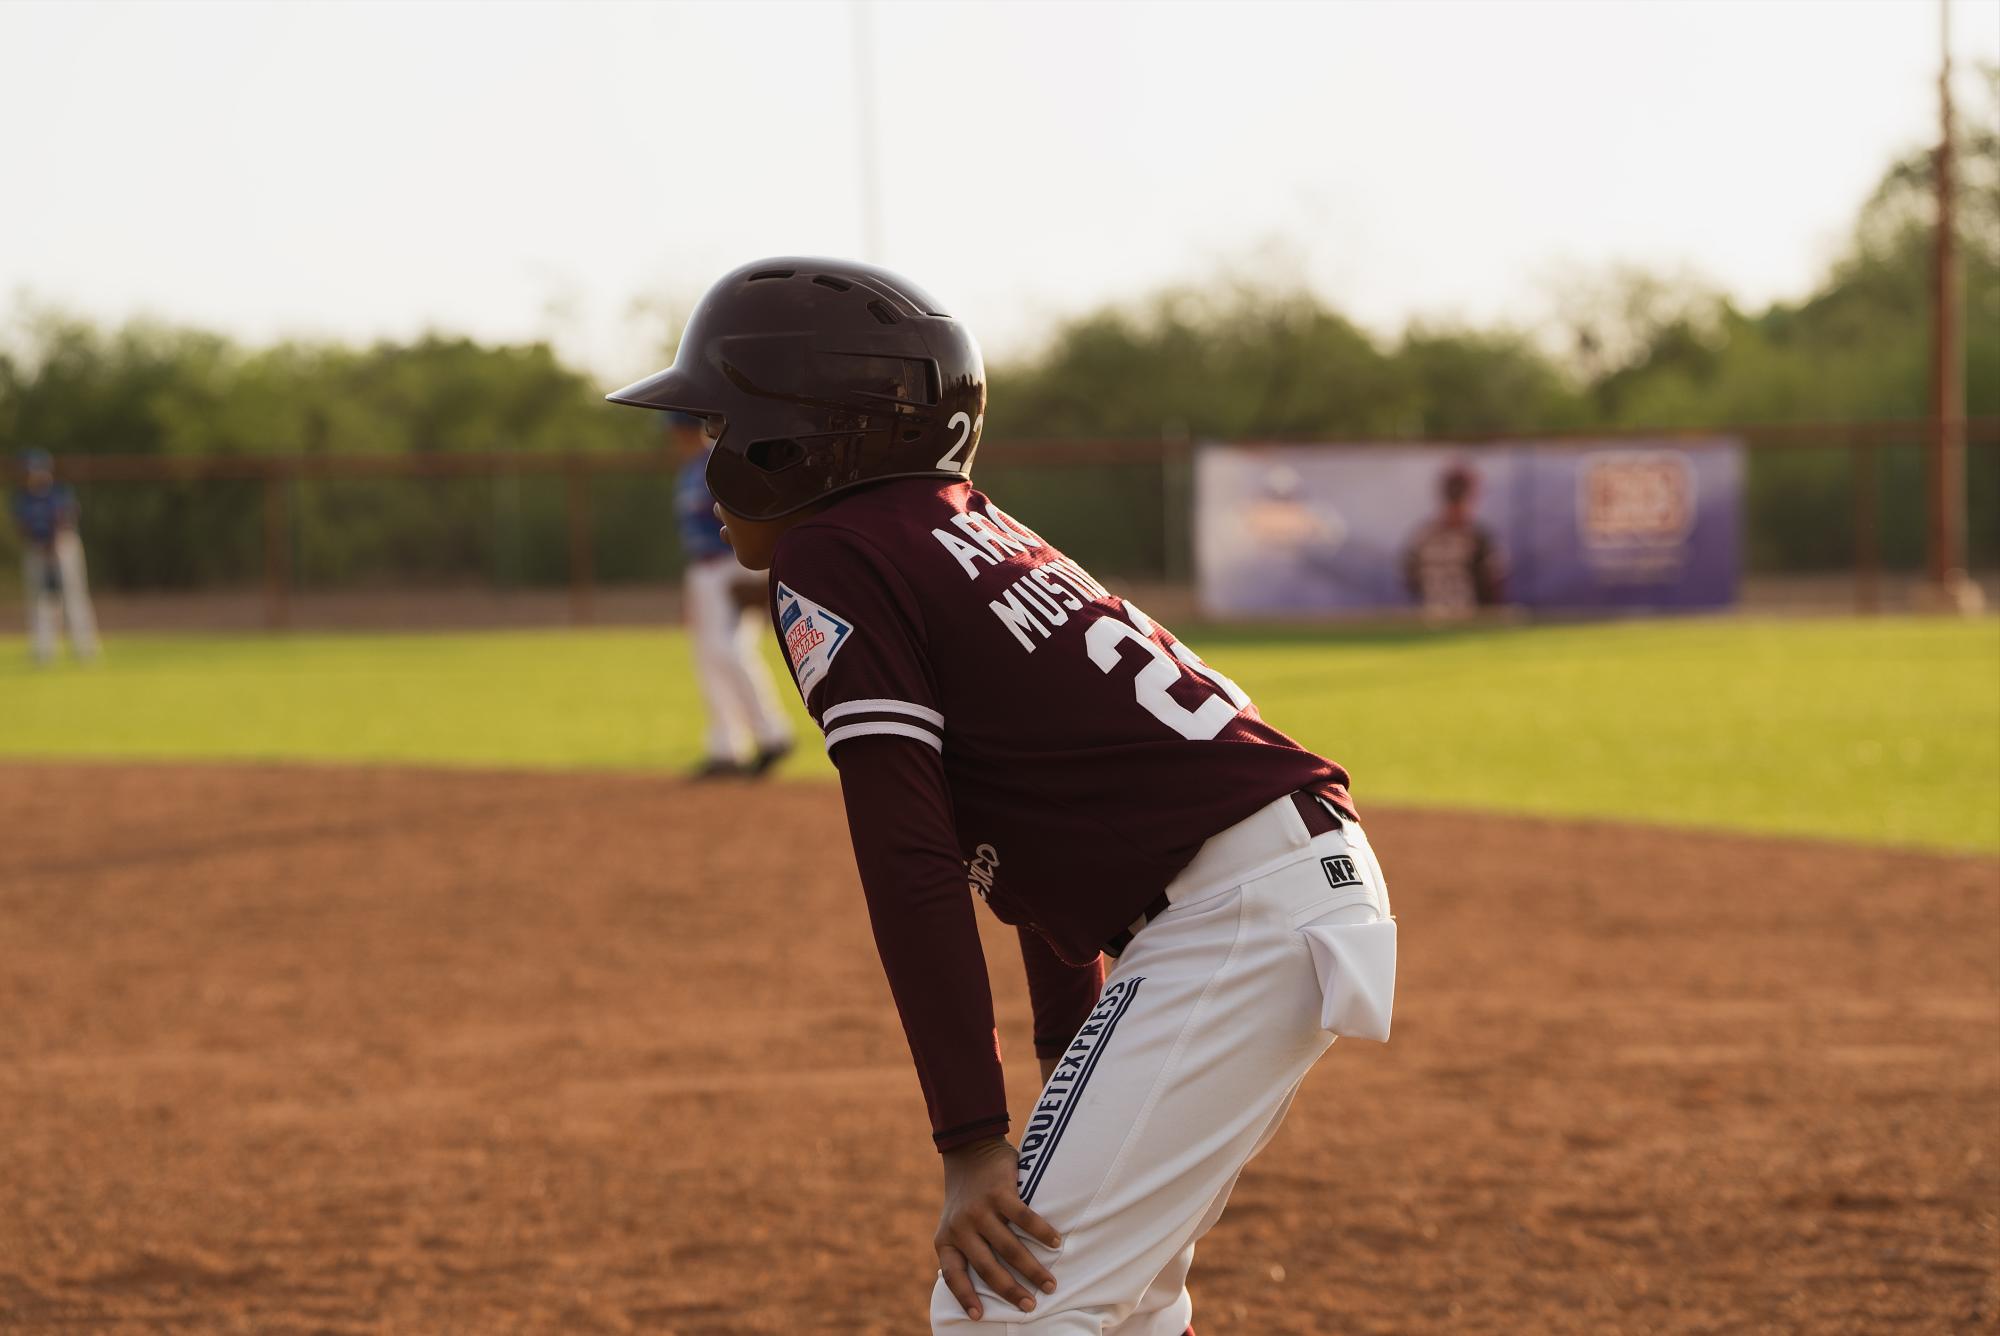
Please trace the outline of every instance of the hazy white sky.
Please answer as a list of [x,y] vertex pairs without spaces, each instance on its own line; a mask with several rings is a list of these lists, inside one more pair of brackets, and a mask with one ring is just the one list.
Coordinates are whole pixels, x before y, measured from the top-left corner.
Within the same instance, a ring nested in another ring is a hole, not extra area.
[[[1888,159],[1935,135],[1936,0],[1613,0],[1280,4],[1003,3],[459,4],[290,3],[0,4],[0,289],[114,319],[143,312],[262,339],[284,335],[407,336],[431,325],[503,340],[547,336],[610,379],[650,369],[667,323],[722,269],[766,253],[864,251],[856,15],[870,39],[881,183],[882,255],[975,323],[992,354],[1029,347],[1057,316],[1278,255],[1371,328],[1391,332],[1411,317],[1530,320],[1559,276],[1624,261],[1701,273],[1750,301],[1800,292],[1814,279]],[[2000,0],[1953,0],[1954,47],[1961,62],[2000,59]]]

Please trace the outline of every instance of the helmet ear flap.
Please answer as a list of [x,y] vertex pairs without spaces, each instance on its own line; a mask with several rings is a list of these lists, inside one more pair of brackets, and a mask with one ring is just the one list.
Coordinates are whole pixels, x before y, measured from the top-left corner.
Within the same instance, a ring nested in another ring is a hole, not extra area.
[[767,473],[775,473],[796,465],[806,456],[805,447],[795,439],[786,438],[755,441],[745,448],[744,456],[751,465]]

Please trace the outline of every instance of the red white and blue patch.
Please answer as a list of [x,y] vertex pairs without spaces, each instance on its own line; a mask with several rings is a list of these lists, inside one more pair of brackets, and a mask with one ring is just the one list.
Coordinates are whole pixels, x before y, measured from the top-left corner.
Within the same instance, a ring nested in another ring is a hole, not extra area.
[[854,624],[825,607],[799,594],[781,582],[776,588],[776,609],[779,633],[802,698],[807,698],[829,669],[832,661],[853,634]]

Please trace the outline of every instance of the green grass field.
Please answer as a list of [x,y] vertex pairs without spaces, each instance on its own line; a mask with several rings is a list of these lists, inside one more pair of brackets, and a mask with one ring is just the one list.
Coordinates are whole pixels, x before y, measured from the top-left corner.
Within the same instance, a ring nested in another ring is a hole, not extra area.
[[[1985,851],[2000,851],[2000,621],[1723,619],[1366,635],[1208,630],[1188,639],[1253,694],[1275,723],[1350,766],[1361,802],[1460,806],[1590,816]],[[0,639],[0,755],[19,757],[270,759],[555,768],[675,769],[693,761],[699,746],[699,716],[678,631],[602,631],[400,635],[130,636],[113,640],[106,664],[31,669],[19,638]],[[831,774],[815,745],[787,765],[795,778]]]

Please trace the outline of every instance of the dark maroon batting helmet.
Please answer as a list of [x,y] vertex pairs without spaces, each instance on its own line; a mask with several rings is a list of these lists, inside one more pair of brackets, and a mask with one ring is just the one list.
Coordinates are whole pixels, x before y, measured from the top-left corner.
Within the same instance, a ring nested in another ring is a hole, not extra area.
[[796,511],[821,498],[874,481],[902,477],[968,478],[982,427],[986,387],[982,356],[970,331],[909,280],[871,265],[841,260],[788,257],[756,261],[736,269],[710,287],[690,317],[672,366],[606,397],[615,403],[698,414],[717,441],[705,474],[710,491],[727,510],[749,519],[773,519]]

